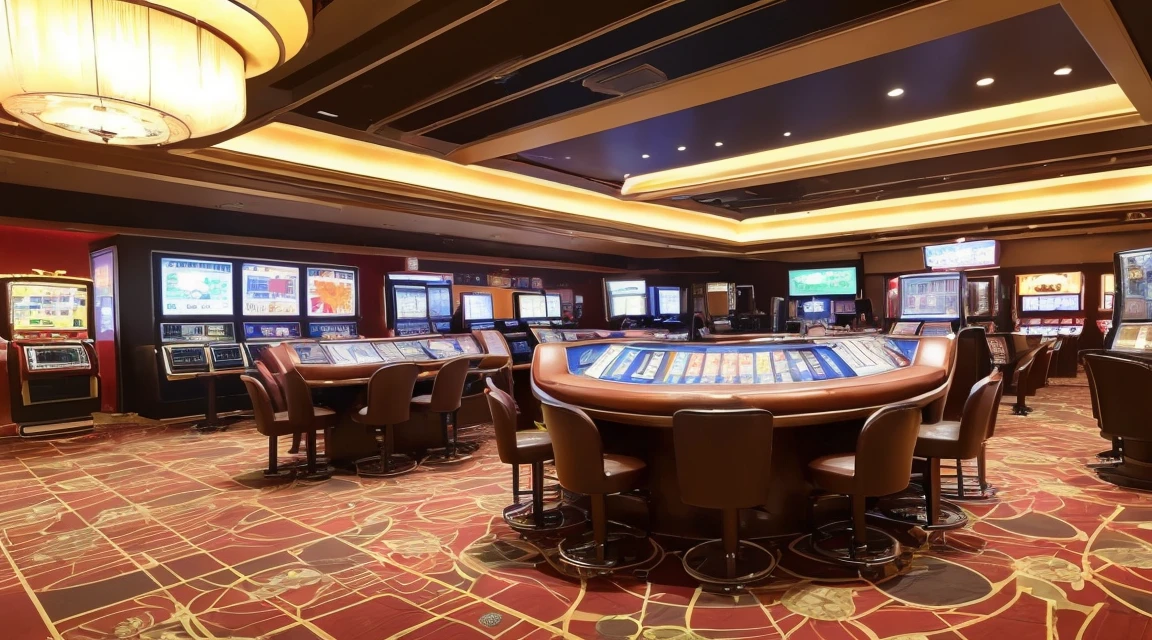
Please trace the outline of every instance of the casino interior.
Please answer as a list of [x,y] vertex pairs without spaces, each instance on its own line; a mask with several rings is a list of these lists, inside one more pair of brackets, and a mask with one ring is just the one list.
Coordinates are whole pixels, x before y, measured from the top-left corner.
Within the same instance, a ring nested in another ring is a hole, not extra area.
[[1152,638],[1152,434],[1139,388],[1152,393],[1152,2],[1133,0],[0,0],[0,621],[5,639],[350,640],[385,638],[818,639],[919,640]]

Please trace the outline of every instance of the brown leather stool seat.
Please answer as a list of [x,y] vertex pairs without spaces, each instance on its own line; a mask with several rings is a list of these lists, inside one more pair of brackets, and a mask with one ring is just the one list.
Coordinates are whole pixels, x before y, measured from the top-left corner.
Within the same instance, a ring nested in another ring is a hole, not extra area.
[[425,460],[425,464],[448,464],[466,461],[471,456],[461,456],[457,448],[458,436],[457,416],[461,405],[465,381],[468,375],[470,360],[467,356],[447,360],[437,372],[433,385],[432,393],[413,397],[410,401],[413,409],[440,414],[441,427],[444,446],[442,453],[432,455]]
[[658,549],[644,534],[630,527],[616,523],[610,532],[606,509],[605,495],[640,489],[647,482],[647,464],[638,458],[603,453],[601,440],[597,426],[583,411],[575,407],[545,403],[541,404],[544,420],[552,439],[556,472],[561,486],[570,492],[587,495],[590,500],[591,534],[566,538],[558,545],[561,560],[579,570],[600,573],[610,572],[640,565],[650,561],[658,555]]
[[680,410],[673,415],[673,433],[678,483],[682,501],[687,505],[720,510],[722,537],[696,545],[682,556],[685,572],[703,583],[720,586],[725,590],[738,589],[767,578],[778,563],[776,555],[760,545],[739,539],[739,511],[765,505],[770,500],[773,433],[773,415],[765,410]]
[[383,366],[372,374],[367,387],[367,405],[352,415],[353,420],[372,429],[380,451],[380,455],[355,461],[358,475],[369,477],[388,477],[411,472],[418,466],[418,461],[408,456],[394,453],[394,426],[407,422],[410,418],[411,398],[420,369],[415,363],[396,363]]
[[[548,431],[540,430],[516,431],[516,403],[510,395],[498,387],[493,379],[488,378],[486,382],[487,388],[485,392],[492,417],[498,454],[501,462],[513,466],[513,503],[503,510],[504,521],[514,530],[524,535],[544,531],[553,532],[562,527],[570,526],[583,520],[576,508],[562,505],[557,508],[545,510],[544,463],[554,457],[551,437]],[[527,504],[520,504],[519,475],[520,465],[529,465],[531,469],[531,501]]]
[[331,434],[338,421],[338,416],[333,410],[313,405],[311,389],[297,369],[290,369],[283,377],[285,395],[287,403],[287,417],[293,428],[305,434],[307,453],[305,478],[310,479],[326,479],[331,476],[332,470],[326,460],[322,470],[318,465],[317,442],[316,431],[324,432],[325,456],[330,459]]
[[908,486],[921,419],[921,409],[914,405],[889,405],[874,413],[866,422],[857,439],[855,453],[824,456],[809,463],[808,469],[810,480],[819,488],[830,493],[849,496],[851,501],[851,519],[827,524],[816,528],[811,537],[812,549],[819,554],[842,564],[868,566],[889,563],[900,556],[900,545],[894,537],[879,529],[866,525],[866,499],[902,492]]
[[[284,477],[294,472],[296,467],[280,468],[278,461],[278,437],[286,435],[295,435],[308,432],[314,443],[316,429],[322,429],[335,422],[336,414],[329,409],[318,407],[313,408],[311,419],[297,417],[296,421],[288,410],[276,411],[271,395],[261,381],[247,375],[243,375],[239,377],[244,384],[253,407],[257,431],[269,438],[268,459],[268,466],[264,472],[265,477]],[[316,472],[314,456],[310,456],[307,472],[311,477],[320,477]]]

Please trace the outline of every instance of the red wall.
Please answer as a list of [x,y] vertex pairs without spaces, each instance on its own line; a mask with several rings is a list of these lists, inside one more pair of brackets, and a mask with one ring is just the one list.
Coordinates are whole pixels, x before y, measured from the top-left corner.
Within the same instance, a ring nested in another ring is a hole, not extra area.
[[79,232],[47,230],[14,227],[0,227],[0,273],[10,273],[21,274],[32,273],[32,269],[55,270],[65,270],[69,276],[90,277],[89,243],[108,236]]

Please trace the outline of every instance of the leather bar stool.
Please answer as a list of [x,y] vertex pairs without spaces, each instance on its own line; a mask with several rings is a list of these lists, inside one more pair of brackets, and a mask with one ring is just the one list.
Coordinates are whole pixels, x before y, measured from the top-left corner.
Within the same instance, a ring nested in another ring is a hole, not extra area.
[[298,370],[292,368],[284,376],[284,386],[288,409],[288,419],[295,432],[304,432],[306,439],[307,455],[305,479],[326,479],[331,476],[332,471],[326,460],[323,469],[318,468],[317,442],[316,431],[323,431],[325,435],[325,455],[330,458],[331,451],[331,433],[337,422],[337,415],[330,409],[313,405],[311,390]]
[[[278,346],[263,350],[255,362],[254,366],[269,392],[274,406],[281,406],[277,411],[286,411],[286,400],[282,382],[283,376],[289,368],[280,360],[284,353],[279,344]],[[294,454],[299,452],[302,434],[293,434],[293,440],[288,452]]]
[[641,532],[615,522],[610,530],[606,509],[605,496],[640,489],[648,479],[646,462],[633,457],[604,453],[598,427],[583,411],[575,407],[542,403],[543,416],[552,440],[556,472],[562,489],[589,496],[592,531],[588,534],[567,538],[560,543],[558,549],[560,557],[564,562],[578,569],[599,573],[608,573],[644,564],[656,557],[659,548]]
[[268,438],[268,465],[264,472],[264,477],[283,477],[292,473],[292,468],[283,469],[278,466],[278,437],[286,435],[293,435],[298,432],[294,431],[286,411],[276,411],[271,395],[261,381],[246,374],[239,377],[245,386],[253,408],[257,431]]
[[1026,397],[1035,394],[1035,389],[1031,387],[1033,380],[1032,370],[1036,365],[1042,352],[1047,349],[1047,345],[1042,345],[1024,353],[1016,363],[1014,374],[1015,390],[1017,399],[1013,409],[1013,415],[1026,416],[1034,410],[1026,405]]
[[1101,480],[1120,486],[1148,491],[1152,489],[1152,434],[1148,427],[1147,402],[1141,399],[1141,394],[1152,388],[1152,363],[1137,357],[1127,357],[1113,352],[1107,355],[1103,354],[1086,355],[1085,360],[1092,369],[1098,397],[1101,430],[1122,440],[1121,457],[1118,463],[1097,467],[1096,471]]
[[[462,402],[486,393],[487,381],[492,379],[493,375],[502,375],[505,371],[510,378],[510,358],[498,355],[486,355],[476,364],[476,368],[469,370],[462,393]],[[479,442],[463,440],[458,437],[456,443],[458,453],[471,454],[480,448]],[[479,430],[483,425],[477,424],[461,429],[460,433],[467,433],[474,430]]]
[[967,517],[961,508],[940,499],[941,484],[940,465],[941,459],[969,459],[978,457],[982,445],[998,410],[998,401],[1001,396],[1003,379],[999,372],[995,372],[974,384],[964,407],[960,421],[945,421],[921,425],[913,455],[926,459],[926,471],[923,478],[924,499],[901,499],[883,509],[890,519],[917,525],[927,530],[945,530],[963,527],[967,524]]
[[722,539],[702,542],[684,553],[682,560],[686,573],[703,583],[719,585],[726,590],[737,589],[767,578],[777,563],[776,555],[760,545],[739,539],[739,510],[765,505],[769,500],[773,433],[773,415],[765,410],[680,410],[673,415],[673,433],[677,478],[682,501],[688,505],[721,511]]
[[[438,371],[434,381],[432,393],[411,398],[411,406],[422,411],[439,413],[444,445],[443,453],[430,456],[425,460],[425,464],[445,464],[463,462],[471,456],[460,456],[457,447],[457,416],[461,403],[465,381],[468,375],[470,361],[468,357],[458,357],[445,362]],[[448,428],[451,423],[451,435]]]
[[[418,462],[409,456],[393,453],[394,426],[409,421],[412,395],[420,368],[414,363],[396,363],[381,367],[371,375],[367,388],[367,405],[352,415],[353,420],[372,429],[380,451],[378,456],[365,458],[355,461],[358,475],[369,477],[388,477],[411,472],[418,466]],[[394,463],[393,458],[400,458],[399,464]]]
[[900,404],[883,407],[870,416],[857,438],[855,453],[824,456],[808,463],[809,477],[819,489],[835,494],[849,496],[851,503],[851,519],[817,526],[811,536],[812,549],[818,554],[841,564],[871,566],[892,562],[900,556],[900,543],[886,531],[866,525],[866,499],[899,493],[908,487],[912,468],[913,456],[921,424],[921,409],[915,405]]
[[1099,452],[1095,455],[1101,462],[1088,464],[1089,468],[1095,468],[1099,466],[1113,466],[1119,462],[1122,457],[1122,441],[1119,437],[1104,431],[1104,427],[1101,417],[1099,396],[1092,365],[1094,358],[1090,356],[1106,353],[1101,350],[1090,353],[1083,353],[1082,358],[1089,389],[1093,416],[1101,432],[1101,437],[1113,443],[1110,449]]
[[[516,430],[516,406],[513,398],[498,387],[493,379],[488,378],[486,382],[487,388],[485,392],[492,417],[498,454],[501,462],[513,466],[513,503],[503,510],[503,517],[508,526],[522,535],[545,531],[552,533],[561,528],[576,524],[583,520],[576,508],[564,505],[545,510],[544,462],[553,459],[552,441],[548,431],[534,429],[521,431]],[[520,465],[529,465],[531,469],[531,501],[527,504],[520,504],[519,475]]]

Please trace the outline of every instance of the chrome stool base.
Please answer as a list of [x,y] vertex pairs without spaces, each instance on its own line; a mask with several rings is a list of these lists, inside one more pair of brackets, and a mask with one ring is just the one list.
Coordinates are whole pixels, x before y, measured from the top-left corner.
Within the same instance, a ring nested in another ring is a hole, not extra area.
[[411,457],[403,454],[392,454],[388,465],[382,464],[382,457],[378,455],[364,458],[355,461],[356,474],[363,477],[394,477],[412,472],[419,466],[419,462]]
[[737,552],[731,556],[725,553],[723,540],[717,539],[707,541],[694,546],[683,554],[682,561],[685,572],[690,576],[701,582],[720,586],[727,590],[734,590],[766,579],[777,566],[778,558],[767,549],[757,544],[742,540],[737,543]]
[[905,494],[885,498],[880,501],[875,512],[880,518],[894,523],[917,526],[927,530],[949,530],[963,528],[968,524],[968,518],[961,507],[944,500],[940,500],[940,511],[937,521],[933,523],[928,523],[927,506],[926,499],[921,495],[909,495]]
[[902,549],[895,537],[876,527],[866,526],[866,544],[862,547],[858,547],[855,539],[851,521],[846,520],[827,524],[817,528],[816,532],[809,536],[812,551],[823,558],[838,564],[865,567],[870,567],[892,563],[900,557]]
[[596,543],[591,532],[564,539],[558,545],[559,556],[562,561],[580,570],[594,574],[602,574],[625,570],[643,565],[653,560],[660,553],[657,544],[637,529],[620,523],[610,522],[606,542],[602,546]]
[[560,505],[555,508],[543,510],[539,521],[535,518],[532,503],[511,504],[503,509],[502,516],[505,523],[513,530],[522,535],[527,535],[535,533],[546,533],[550,535],[562,535],[564,531],[584,525],[587,519],[581,510],[571,505]]
[[454,453],[450,454],[446,450],[430,454],[419,463],[425,465],[432,465],[436,466],[443,465],[451,465],[461,463],[469,460],[473,457],[468,454],[461,454],[458,448]]

